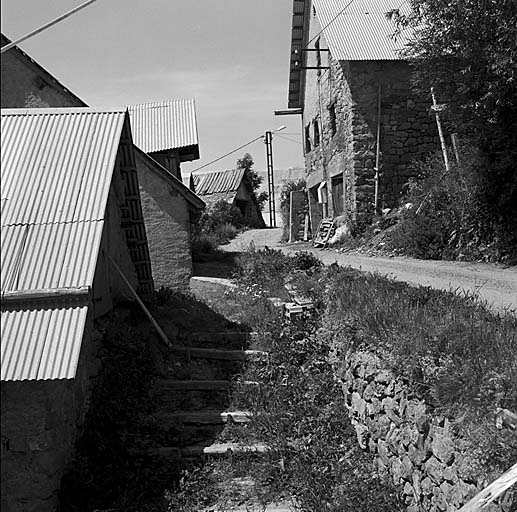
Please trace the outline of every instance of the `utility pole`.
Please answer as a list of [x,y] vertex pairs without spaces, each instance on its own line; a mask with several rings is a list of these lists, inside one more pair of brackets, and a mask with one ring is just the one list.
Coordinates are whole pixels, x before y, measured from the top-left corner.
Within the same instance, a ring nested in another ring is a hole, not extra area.
[[268,185],[269,216],[270,218],[270,227],[276,227],[275,197],[274,196],[274,173],[273,164],[272,141],[272,132],[267,130],[265,134],[266,156],[267,165]]

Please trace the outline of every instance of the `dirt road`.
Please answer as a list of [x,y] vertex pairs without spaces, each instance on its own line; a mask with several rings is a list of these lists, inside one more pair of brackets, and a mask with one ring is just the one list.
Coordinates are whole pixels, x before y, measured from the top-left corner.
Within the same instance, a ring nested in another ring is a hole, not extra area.
[[309,251],[315,254],[326,264],[337,263],[344,266],[350,266],[364,271],[375,272],[416,285],[428,286],[444,290],[454,290],[460,293],[472,293],[488,303],[494,310],[501,311],[508,310],[517,313],[517,267],[505,267],[500,265],[481,263],[420,260],[398,257],[373,257],[357,254],[339,253],[331,249],[322,250],[313,248],[310,243],[280,244],[281,229],[276,229],[251,230],[241,234],[228,245],[221,248],[226,251],[243,251],[253,242],[258,249],[267,246],[288,253],[299,251]]

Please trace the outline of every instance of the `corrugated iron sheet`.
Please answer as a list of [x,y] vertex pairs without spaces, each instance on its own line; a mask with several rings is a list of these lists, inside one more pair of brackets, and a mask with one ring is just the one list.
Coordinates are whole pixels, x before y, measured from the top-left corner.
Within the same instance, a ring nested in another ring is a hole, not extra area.
[[[2,208],[1,229],[1,291],[11,291],[92,286],[103,227],[107,200],[126,113],[122,111],[106,112],[80,108],[59,108],[55,109],[24,109],[2,110],[1,153]],[[1,380],[55,379],[73,378],[76,371],[88,308],[87,304],[47,304],[43,302],[36,305],[2,308],[1,336],[2,346]]]
[[244,177],[244,170],[240,169],[233,169],[231,170],[219,171],[200,174],[193,174],[195,192],[200,196],[204,196],[212,194],[229,193],[237,191]]
[[12,310],[2,311],[1,332],[2,345],[1,381],[70,379],[75,377],[88,309],[87,305],[72,307],[23,310]]
[[62,288],[85,286],[91,286],[93,280],[104,222],[98,221],[54,224],[2,226],[1,233],[1,259],[2,263],[0,271],[2,291]]
[[135,145],[143,151],[148,153],[198,145],[198,136],[196,119],[195,104],[194,99],[182,99],[128,106],[131,122],[132,134]]
[[2,111],[1,147],[2,215],[2,226],[12,225],[72,222],[103,219],[116,156],[124,119],[125,112],[98,112],[88,109],[11,109]]
[[402,60],[400,52],[408,41],[409,31],[399,36],[396,40],[392,37],[395,31],[395,24],[386,18],[386,13],[397,8],[404,12],[408,9],[407,4],[399,0],[355,0],[347,7],[350,0],[314,0],[317,15],[332,56],[339,60]]

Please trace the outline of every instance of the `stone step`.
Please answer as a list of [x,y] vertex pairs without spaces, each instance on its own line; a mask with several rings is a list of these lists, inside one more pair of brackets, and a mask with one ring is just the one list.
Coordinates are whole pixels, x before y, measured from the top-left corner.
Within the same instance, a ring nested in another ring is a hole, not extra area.
[[162,390],[179,391],[200,391],[225,390],[235,385],[254,386],[258,386],[259,382],[249,381],[240,381],[218,380],[185,380],[163,379],[158,379],[156,382],[157,387]]
[[255,454],[270,452],[270,447],[262,443],[256,443],[248,445],[244,445],[237,443],[227,442],[225,443],[214,443],[210,445],[195,445],[182,448],[174,447],[162,447],[158,449],[158,454],[163,457],[182,458],[196,458],[206,456],[221,456],[232,455]]
[[184,355],[191,358],[200,358],[212,360],[244,361],[267,360],[269,355],[267,352],[255,350],[225,350],[208,348],[194,347],[172,347],[171,350],[175,353]]
[[235,423],[236,424],[248,423],[252,420],[253,413],[246,411],[226,411],[222,412],[215,410],[209,410],[205,411],[181,411],[173,413],[164,413],[159,415],[158,418],[166,424],[189,425],[218,425]]

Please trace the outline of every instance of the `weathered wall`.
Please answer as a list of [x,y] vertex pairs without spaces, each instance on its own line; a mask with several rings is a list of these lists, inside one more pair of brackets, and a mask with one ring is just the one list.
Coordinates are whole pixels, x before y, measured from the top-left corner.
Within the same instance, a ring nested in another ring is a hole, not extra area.
[[[86,106],[83,102],[64,87],[48,73],[43,70],[31,59],[18,50],[14,48],[2,55],[0,67],[1,79],[0,83],[1,97],[0,102],[2,108],[39,107],[61,107]],[[2,36],[2,46],[7,45],[7,40]]]
[[[330,215],[339,215],[342,211],[353,219],[359,213],[372,212],[374,202],[376,146],[378,114],[379,81],[381,84],[381,120],[380,155],[381,171],[378,206],[382,208],[395,206],[401,195],[404,185],[413,174],[409,164],[439,147],[436,128],[429,114],[430,98],[416,98],[409,89],[410,67],[405,61],[335,61],[330,53],[321,51],[320,56],[321,66],[330,68],[321,70],[307,69],[303,118],[308,189],[314,188],[322,181],[328,181],[328,206]],[[321,31],[317,18],[311,15],[310,40]],[[317,66],[317,52],[312,51],[307,53],[307,67]],[[343,184],[332,193],[331,177],[343,176]],[[324,36],[319,35],[320,49],[328,48]],[[319,127],[320,143],[316,143],[315,124]],[[317,206],[311,208],[313,218],[318,217]],[[341,197],[342,205],[336,205],[337,192]]]
[[1,421],[2,441],[1,464],[1,492],[2,496],[1,507],[2,512],[55,512],[61,477],[66,465],[72,457],[75,441],[86,411],[91,379],[98,374],[100,364],[97,357],[100,335],[94,331],[92,315],[88,317],[76,379],[71,380],[1,382]]
[[[379,358],[369,353],[361,352],[347,355],[338,372],[345,395],[350,417],[355,427],[360,445],[376,455],[377,465],[381,472],[390,475],[394,482],[402,488],[409,512],[455,511],[489,484],[468,456],[468,452],[462,452],[459,442],[452,433],[448,420],[431,415],[424,401],[413,397],[406,386],[383,366]],[[512,498],[509,493],[503,503],[483,509],[489,511],[507,511]]]
[[159,176],[156,171],[147,166],[143,160],[137,156],[137,167],[140,192],[146,232],[150,253],[153,278],[156,287],[166,286],[178,291],[187,292],[189,288],[189,282],[192,272],[192,261],[190,239],[189,205],[185,198],[164,178]]

